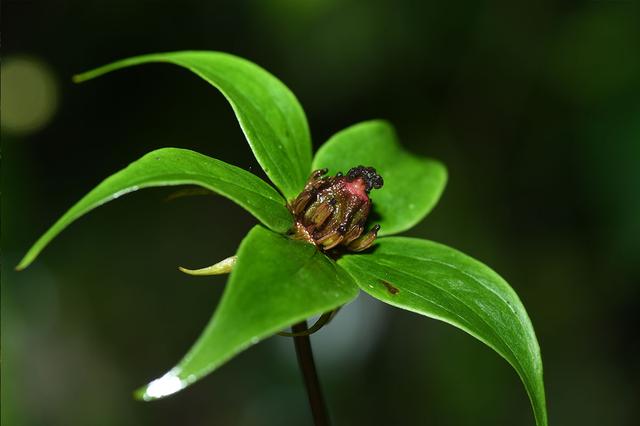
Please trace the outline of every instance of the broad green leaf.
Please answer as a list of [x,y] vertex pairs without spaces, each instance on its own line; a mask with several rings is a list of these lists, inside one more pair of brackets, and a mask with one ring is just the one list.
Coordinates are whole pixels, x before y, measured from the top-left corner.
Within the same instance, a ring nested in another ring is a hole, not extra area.
[[184,185],[197,185],[213,191],[230,199],[243,207],[263,223],[275,231],[284,232],[292,226],[292,218],[285,206],[285,201],[275,189],[256,176],[239,168],[192,151],[174,148],[165,148],[150,152],[124,169],[107,178],[72,207],[33,245],[17,267],[18,270],[27,267],[50,241],[71,223],[94,208],[128,193],[144,188],[150,187]]
[[436,204],[445,186],[447,177],[446,168],[438,161],[413,155],[403,149],[399,144],[393,127],[385,121],[375,120],[360,123],[347,128],[332,136],[318,151],[313,161],[312,170],[328,168],[331,175],[339,171],[346,172],[352,167],[360,165],[375,167],[384,180],[383,188],[371,192],[370,196],[373,202],[374,210],[381,217],[373,220],[381,225],[379,235],[389,235],[407,230],[423,219]]
[[311,316],[332,310],[354,299],[360,291],[348,274],[310,244],[293,240],[267,230],[259,225],[250,231],[241,244],[237,254],[238,260],[230,276],[227,286],[217,309],[201,336],[179,364],[167,373],[136,392],[137,397],[147,400],[159,398],[172,394],[186,387],[214,370],[241,351],[291,325]]
[[547,426],[547,421],[541,355],[534,330],[523,305],[514,291],[501,277],[485,265],[456,250],[434,242],[411,238],[389,237],[380,239],[378,244],[370,254],[346,255],[338,261],[355,279],[360,288],[379,300],[394,306],[446,322],[465,331],[491,347],[508,361],[520,376],[530,398],[538,426]]
[[222,92],[231,105],[248,142],[257,160],[269,177],[288,199],[292,199],[301,191],[310,171],[311,155],[311,146],[309,130],[305,114],[294,94],[277,78],[254,63],[227,53],[207,51],[181,51],[143,55],[118,61],[81,74],[73,78],[77,82],[85,81],[118,69],[148,63],[170,63],[186,68],[202,78]]

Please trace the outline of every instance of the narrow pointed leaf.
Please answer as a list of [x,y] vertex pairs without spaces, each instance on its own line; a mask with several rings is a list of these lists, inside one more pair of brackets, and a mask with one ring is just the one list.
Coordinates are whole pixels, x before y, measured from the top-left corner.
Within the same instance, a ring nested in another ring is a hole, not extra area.
[[79,83],[115,70],[147,63],[170,63],[186,68],[202,78],[219,90],[224,95],[231,105],[248,142],[257,160],[269,177],[288,199],[295,197],[301,190],[310,171],[311,155],[311,146],[309,130],[305,114],[294,94],[277,78],[254,63],[227,53],[207,51],[183,51],[143,55],[121,60],[81,74],[73,78]]
[[339,171],[346,172],[352,167],[360,165],[375,167],[384,180],[383,189],[372,191],[370,195],[373,202],[374,210],[381,218],[374,220],[381,225],[379,235],[389,235],[407,230],[424,218],[435,205],[444,189],[447,177],[446,168],[438,161],[413,155],[402,148],[399,143],[393,127],[385,121],[373,120],[354,125],[332,136],[318,151],[313,161],[312,170],[328,168],[331,175]]
[[275,231],[284,232],[292,226],[292,218],[285,206],[285,201],[275,189],[253,174],[234,166],[189,150],[173,148],[163,148],[149,153],[122,170],[107,178],[78,202],[57,221],[31,248],[16,269],[22,269],[28,266],[49,242],[71,223],[93,209],[107,202],[139,189],[150,187],[184,185],[197,185],[215,192],[236,202],[263,223]]
[[217,368],[241,351],[291,325],[311,316],[332,310],[352,300],[357,296],[359,289],[348,274],[310,244],[293,240],[259,226],[255,226],[241,243],[237,254],[238,260],[231,274],[219,306],[199,339],[177,366],[160,378],[153,381],[135,393],[140,399],[151,400],[172,394],[191,384]]
[[362,290],[388,304],[446,322],[465,331],[491,347],[508,361],[521,377],[532,404],[538,426],[547,426],[547,421],[541,356],[534,330],[523,305],[514,291],[501,277],[485,265],[456,250],[434,242],[412,238],[390,237],[381,239],[372,253],[345,256],[337,262],[352,275]]
[[217,275],[228,274],[232,271],[234,266],[237,261],[237,256],[235,255],[226,258],[212,265],[203,268],[195,269],[190,269],[182,267],[177,268],[183,273],[194,276],[204,276]]

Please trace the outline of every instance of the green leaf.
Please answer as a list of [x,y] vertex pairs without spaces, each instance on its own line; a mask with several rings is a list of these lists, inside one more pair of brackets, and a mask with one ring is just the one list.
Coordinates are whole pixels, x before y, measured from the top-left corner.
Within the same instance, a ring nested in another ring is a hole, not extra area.
[[136,392],[136,396],[145,400],[160,398],[177,392],[213,371],[241,351],[291,325],[314,315],[332,310],[354,299],[360,291],[348,274],[309,243],[292,240],[256,225],[242,242],[238,251],[238,259],[219,305],[211,320],[198,340],[178,365],[162,376]]
[[318,151],[313,161],[312,170],[328,168],[330,173],[334,174],[339,171],[346,172],[352,167],[360,165],[375,167],[384,180],[383,188],[371,192],[370,196],[372,200],[375,212],[379,214],[380,219],[373,219],[382,226],[378,235],[389,235],[407,230],[423,219],[436,204],[445,186],[447,177],[446,168],[438,161],[413,155],[406,151],[399,145],[395,131],[389,123],[379,120],[358,123],[339,132],[330,138]]
[[203,187],[226,197],[243,207],[263,223],[275,231],[284,232],[292,226],[292,218],[285,206],[285,201],[275,189],[256,176],[239,168],[192,151],[174,148],[165,148],[150,152],[124,169],[107,178],[72,207],[33,245],[17,267],[18,271],[29,265],[49,242],[71,223],[94,208],[128,193],[147,187],[170,186],[190,184]]
[[538,425],[547,426],[547,420],[541,358],[538,344],[532,325],[522,304],[513,289],[498,275],[487,266],[456,250],[431,241],[399,237],[381,238],[371,254],[346,255],[338,261],[355,279],[360,288],[379,300],[394,306],[446,322],[465,331],[491,347],[508,361],[520,376],[530,398]]
[[231,105],[255,157],[269,177],[288,199],[294,198],[301,190],[310,172],[311,154],[311,146],[309,130],[305,114],[294,94],[277,78],[259,66],[249,61],[226,53],[207,51],[182,51],[144,55],[121,60],[78,75],[73,79],[77,82],[85,81],[118,69],[148,63],[171,63],[186,68],[202,78],[222,92]]

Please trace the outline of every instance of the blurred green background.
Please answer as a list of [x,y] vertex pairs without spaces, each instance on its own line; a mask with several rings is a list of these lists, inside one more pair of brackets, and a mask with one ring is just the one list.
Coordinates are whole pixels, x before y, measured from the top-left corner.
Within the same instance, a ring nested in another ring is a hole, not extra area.
[[[638,1],[388,1],[324,0],[182,1],[72,0],[56,2],[11,0],[3,1],[2,118],[2,425],[302,425],[312,423],[290,340],[276,336],[248,350],[199,383],[171,398],[151,403],[133,401],[132,390],[167,371],[183,355],[209,319],[224,286],[224,278],[193,278],[178,273],[176,266],[200,267],[232,254],[255,220],[231,202],[211,195],[166,201],[171,189],[145,190],[98,209],[69,228],[23,273],[12,270],[32,242],[74,202],[105,177],[150,150],[166,146],[190,148],[260,173],[225,98],[204,82],[177,67],[149,64],[78,86],[70,82],[73,74],[127,55],[183,49],[224,50],[253,60],[280,77],[297,95],[307,112],[316,148],[333,133],[360,120],[384,117],[395,124],[404,144],[414,152],[442,159],[449,167],[450,181],[440,204],[426,220],[407,234],[445,242],[489,264],[511,283],[528,309],[542,347],[550,421],[554,425],[635,425],[639,418],[640,351],[637,332],[640,270],[640,17]],[[487,347],[450,326],[387,307],[363,295],[311,340],[335,425],[533,425],[533,418],[525,392],[513,370]]]

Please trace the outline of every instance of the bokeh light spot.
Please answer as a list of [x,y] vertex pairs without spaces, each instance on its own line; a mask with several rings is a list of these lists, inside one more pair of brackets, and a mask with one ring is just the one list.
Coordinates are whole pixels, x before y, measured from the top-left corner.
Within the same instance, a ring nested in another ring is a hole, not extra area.
[[24,57],[9,57],[0,64],[1,88],[0,106],[1,114],[1,130],[20,135],[24,135],[36,132],[45,126],[53,116],[58,106],[58,93],[56,79],[46,64],[36,59]]

